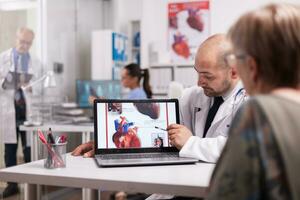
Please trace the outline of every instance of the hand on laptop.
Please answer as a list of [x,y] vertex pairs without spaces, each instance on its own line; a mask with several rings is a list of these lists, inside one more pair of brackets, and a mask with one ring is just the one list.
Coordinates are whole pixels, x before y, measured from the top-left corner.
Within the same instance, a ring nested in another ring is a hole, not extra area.
[[71,154],[71,155],[76,156],[84,155],[82,156],[84,157],[94,157],[95,152],[94,149],[94,141],[89,141],[89,142],[82,144],[75,148]]
[[98,98],[97,97],[90,95],[92,96],[89,96],[88,100],[91,105],[95,104],[94,103],[94,100]]
[[169,139],[172,145],[176,147],[176,148],[180,150],[184,145],[187,141],[192,135],[191,131],[186,127],[182,125],[178,124],[172,124],[167,127],[167,128]]

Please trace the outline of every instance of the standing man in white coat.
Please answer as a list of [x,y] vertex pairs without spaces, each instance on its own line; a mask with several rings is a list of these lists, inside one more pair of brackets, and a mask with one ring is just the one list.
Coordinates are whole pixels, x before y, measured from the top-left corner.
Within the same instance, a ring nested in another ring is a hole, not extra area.
[[[17,31],[16,38],[16,42],[14,47],[0,54],[0,124],[1,122],[0,130],[5,146],[5,161],[6,167],[17,165],[16,158],[19,135],[21,138],[25,163],[30,161],[30,148],[26,144],[26,133],[22,131],[19,131],[19,125],[23,123],[26,119],[26,106],[25,97],[21,87],[28,83],[25,79],[26,75],[33,74],[31,62],[31,58],[29,54],[29,50],[32,44],[34,37],[34,32],[27,28],[21,28]],[[9,183],[2,194],[4,198],[15,194],[19,192],[17,183]],[[23,75],[18,76],[13,76],[16,72]],[[10,86],[6,82],[12,82]]]
[[219,157],[227,139],[227,133],[231,123],[234,114],[243,101],[244,97],[244,90],[237,74],[236,69],[228,66],[225,59],[225,55],[231,52],[231,45],[226,39],[225,35],[219,34],[210,37],[201,44],[196,55],[195,65],[195,69],[199,76],[198,81],[198,85],[185,90],[180,101],[180,105],[181,125],[177,124],[173,124],[167,127],[170,142],[180,150],[180,156],[196,158],[203,161],[215,163]]

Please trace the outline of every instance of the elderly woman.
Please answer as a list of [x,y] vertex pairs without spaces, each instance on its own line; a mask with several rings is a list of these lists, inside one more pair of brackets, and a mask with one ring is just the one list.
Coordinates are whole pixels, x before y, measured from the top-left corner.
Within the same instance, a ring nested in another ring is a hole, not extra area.
[[300,8],[289,4],[272,4],[244,15],[233,25],[228,34],[234,48],[234,52],[226,57],[228,64],[236,66],[248,94],[253,97],[238,111],[229,134],[229,139],[219,160],[212,178],[208,199],[300,199],[300,180],[297,174],[300,163],[300,67]]

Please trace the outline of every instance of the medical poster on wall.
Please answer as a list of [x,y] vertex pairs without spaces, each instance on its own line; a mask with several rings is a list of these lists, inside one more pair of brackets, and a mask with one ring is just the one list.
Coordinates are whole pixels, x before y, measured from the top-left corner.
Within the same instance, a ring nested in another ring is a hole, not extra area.
[[172,3],[168,4],[168,46],[170,50],[171,54],[171,62],[176,63],[190,63],[194,62],[195,56],[197,49],[202,42],[209,36],[210,30],[210,20],[209,1],[193,1],[189,2]]

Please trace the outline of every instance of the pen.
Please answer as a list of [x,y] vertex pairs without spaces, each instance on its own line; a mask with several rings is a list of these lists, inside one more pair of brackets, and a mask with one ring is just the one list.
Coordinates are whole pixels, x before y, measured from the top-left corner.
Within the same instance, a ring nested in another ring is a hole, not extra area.
[[58,144],[60,142],[61,136],[56,136],[55,143],[56,144]]
[[67,141],[67,137],[64,135],[60,136],[59,144],[60,143],[65,143]]
[[155,127],[155,128],[160,130],[167,131],[166,129],[156,126]]
[[51,144],[54,144],[55,142],[54,138],[52,134],[51,128],[50,127],[47,135],[47,142]]

